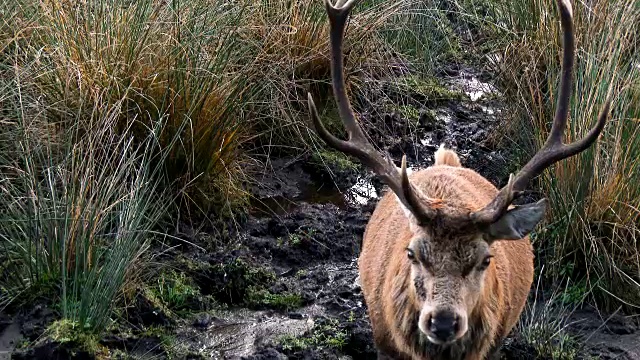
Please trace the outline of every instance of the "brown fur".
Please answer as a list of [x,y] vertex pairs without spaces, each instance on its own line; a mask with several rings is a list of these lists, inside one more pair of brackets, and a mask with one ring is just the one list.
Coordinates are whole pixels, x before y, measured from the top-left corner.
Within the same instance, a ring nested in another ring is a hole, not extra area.
[[445,149],[443,144],[441,145],[434,155],[435,159],[435,165],[447,165],[457,167],[461,167],[461,163],[456,153],[450,150]]
[[[450,345],[436,345],[426,340],[417,326],[419,310],[412,284],[411,263],[407,256],[406,248],[415,236],[408,219],[394,193],[390,192],[383,196],[372,215],[364,233],[363,246],[358,262],[362,286],[374,334],[374,340],[379,350],[394,358],[403,359],[453,359],[482,360],[510,332],[516,323],[523,308],[533,279],[533,253],[528,237],[520,240],[504,241],[493,241],[488,250],[494,256],[484,275],[483,288],[477,301],[468,315],[468,331],[463,337]],[[411,183],[427,197],[441,199],[449,206],[461,209],[480,209],[494,198],[498,191],[491,183],[473,170],[461,167],[458,157],[453,151],[442,148],[435,153],[436,162],[434,166],[410,174]],[[478,231],[461,225],[443,223],[429,228],[432,235],[429,245],[434,247],[435,251],[447,254],[457,247],[466,248],[478,235]]]

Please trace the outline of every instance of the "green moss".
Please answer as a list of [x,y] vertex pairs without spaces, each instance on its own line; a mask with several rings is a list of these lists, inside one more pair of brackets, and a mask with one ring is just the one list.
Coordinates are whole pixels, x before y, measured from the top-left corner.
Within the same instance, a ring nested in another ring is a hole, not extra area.
[[63,344],[70,345],[70,347],[79,351],[85,351],[93,355],[97,355],[105,353],[107,351],[104,346],[100,345],[99,338],[96,334],[80,328],[79,324],[67,319],[61,319],[53,322],[45,331],[45,335],[41,341],[45,341],[47,339]]
[[231,305],[243,305],[251,289],[253,291],[269,288],[275,281],[277,276],[271,270],[261,267],[252,266],[240,258],[228,260],[224,262],[213,265],[199,266],[192,270],[197,283],[203,293],[208,294],[221,303]]
[[326,149],[313,153],[311,161],[318,166],[327,166],[333,169],[340,171],[357,171],[361,168],[359,164],[351,160],[351,158],[343,153],[331,150]]
[[447,100],[458,99],[463,99],[463,93],[456,91],[450,89],[443,84],[435,77],[423,77],[416,75],[410,75],[404,78],[404,85],[417,94],[429,101]]
[[[299,294],[290,292],[280,293],[274,293],[268,290],[276,283],[277,277],[271,269],[258,266],[253,266],[243,259],[236,258],[210,266],[194,266],[191,270],[197,284],[200,288],[200,293],[211,296],[220,303],[232,306],[241,306],[251,308],[267,308],[279,310],[289,310],[302,306],[303,300]],[[178,283],[177,289],[183,289],[171,297],[174,303],[180,303],[186,294],[191,296],[190,283],[182,284]],[[304,241],[305,236],[311,236],[313,232],[303,231],[285,239],[281,239],[282,244],[286,241],[292,244]]]
[[283,349],[287,351],[300,351],[311,348],[328,348],[341,349],[346,345],[348,337],[348,333],[339,327],[339,322],[335,319],[330,319],[325,323],[317,325],[312,329],[310,333],[298,337],[289,335],[280,338],[279,342]]
[[251,289],[246,300],[247,307],[266,307],[274,309],[286,311],[301,307],[303,302],[302,298],[299,294],[287,292],[280,294],[274,294],[265,289]]
[[420,117],[420,112],[416,107],[408,105],[401,105],[393,107],[395,108],[392,109],[399,114],[402,118],[407,118],[405,119],[413,120],[415,123]]
[[304,243],[312,242],[316,233],[316,230],[312,228],[307,229],[299,228],[296,232],[290,233],[288,237],[284,238],[277,238],[277,242],[278,246],[287,246],[294,247],[299,246]]
[[159,300],[170,309],[174,311],[184,310],[187,307],[197,301],[200,296],[199,290],[193,283],[184,273],[171,270],[170,271],[162,272],[158,278],[152,290]]

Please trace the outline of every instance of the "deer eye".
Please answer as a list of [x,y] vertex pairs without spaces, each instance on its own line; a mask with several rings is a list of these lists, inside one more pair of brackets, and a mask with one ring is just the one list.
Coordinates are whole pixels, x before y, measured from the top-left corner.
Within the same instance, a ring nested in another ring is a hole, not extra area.
[[493,256],[491,255],[487,255],[482,261],[478,267],[479,270],[482,271],[486,270],[490,264]]
[[412,249],[408,248],[405,250],[407,251],[407,255],[408,259],[410,259],[414,264],[417,263],[417,262],[414,251]]

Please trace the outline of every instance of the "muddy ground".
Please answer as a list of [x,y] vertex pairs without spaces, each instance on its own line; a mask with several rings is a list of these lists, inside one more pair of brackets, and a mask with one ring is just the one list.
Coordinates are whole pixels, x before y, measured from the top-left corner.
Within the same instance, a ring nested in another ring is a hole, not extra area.
[[[251,214],[235,226],[199,227],[183,225],[175,235],[187,241],[172,240],[157,247],[158,274],[165,274],[169,269],[193,290],[180,297],[169,297],[161,291],[138,291],[122,312],[117,322],[98,343],[105,355],[113,358],[252,359],[375,359],[376,355],[362,292],[358,284],[357,259],[365,226],[381,193],[382,185],[365,170],[343,159],[319,161],[310,154],[271,159],[265,166],[270,169],[250,187],[255,198]],[[405,152],[412,169],[431,165],[433,152],[442,142],[457,150],[465,166],[475,169],[499,187],[506,182],[514,154],[507,147],[492,140],[496,123],[504,119],[496,90],[486,82],[486,77],[472,69],[456,68],[441,74],[440,81],[449,92],[440,92],[441,98],[415,91],[389,102],[408,104],[402,107],[388,106],[362,112],[368,131],[377,146],[387,150],[397,162]],[[566,331],[578,342],[579,353],[564,358],[640,359],[640,327],[634,318],[618,314],[603,315],[592,309],[583,308],[566,317]],[[59,314],[43,303],[10,315],[0,315],[0,359],[78,359],[93,358],[71,341],[63,345],[42,335],[44,330]],[[516,332],[504,344],[501,356],[505,359],[539,359],[535,341]],[[158,284],[157,279],[150,277],[148,284]],[[394,93],[383,88],[385,94]]]

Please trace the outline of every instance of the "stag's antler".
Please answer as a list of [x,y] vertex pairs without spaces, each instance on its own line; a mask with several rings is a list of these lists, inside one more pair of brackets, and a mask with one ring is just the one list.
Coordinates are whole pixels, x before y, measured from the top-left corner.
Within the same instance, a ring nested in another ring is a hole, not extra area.
[[419,194],[409,181],[406,168],[406,156],[402,160],[402,165],[399,171],[390,158],[382,156],[371,144],[367,139],[356,119],[346,92],[343,70],[343,55],[342,48],[345,26],[350,12],[359,0],[337,0],[334,6],[329,0],[325,0],[326,7],[330,23],[331,61],[331,68],[333,91],[338,107],[339,115],[348,133],[348,141],[339,139],[328,132],[321,121],[311,95],[307,95],[315,129],[321,138],[330,146],[346,154],[356,157],[366,166],[372,169],[391,189],[420,222],[427,222],[437,214],[429,205],[430,200]]
[[[348,141],[338,139],[327,131],[320,119],[311,95],[307,95],[315,130],[329,146],[357,158],[376,173],[391,189],[421,223],[427,223],[439,214],[452,217],[459,217],[456,213],[438,209],[439,201],[427,198],[413,187],[409,181],[406,169],[406,156],[403,156],[401,169],[397,168],[388,156],[383,156],[371,145],[357,122],[345,89],[342,46],[345,27],[350,12],[359,0],[338,0],[334,6],[329,0],[325,0],[326,7],[330,22],[331,62],[332,83],[340,117],[348,133]],[[568,145],[561,142],[569,113],[569,106],[572,88],[572,76],[575,48],[571,6],[568,0],[558,0],[563,34],[563,53],[562,74],[556,112],[550,135],[544,145],[524,167],[515,176],[511,175],[507,185],[501,189],[495,198],[481,210],[469,213],[468,217],[460,217],[459,221],[468,220],[480,225],[493,223],[506,213],[510,204],[526,187],[529,181],[551,165],[561,160],[580,153],[593,144],[604,127],[610,106],[610,101],[606,102],[596,125],[583,139]]]
[[544,145],[523,168],[519,171],[515,177],[511,176],[507,185],[501,189],[496,197],[484,208],[471,214],[472,221],[479,224],[488,224],[497,221],[507,210],[512,201],[525,189],[529,181],[554,163],[577,154],[583,151],[593,144],[603,129],[610,109],[610,101],[607,100],[600,114],[596,124],[585,137],[578,141],[570,144],[562,144],[562,137],[565,130],[569,113],[569,106],[572,89],[572,76],[575,48],[575,41],[572,20],[572,7],[568,0],[557,0],[563,34],[563,53],[562,74],[555,116],[550,133]]

